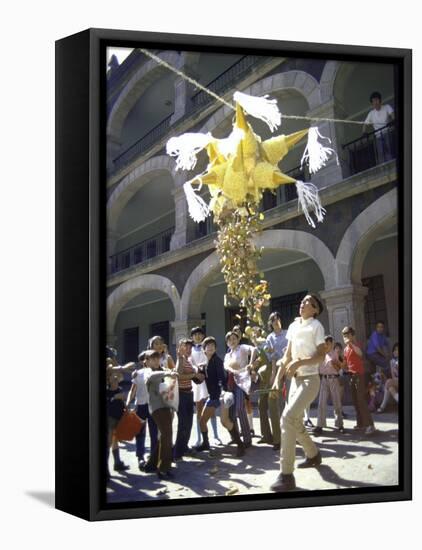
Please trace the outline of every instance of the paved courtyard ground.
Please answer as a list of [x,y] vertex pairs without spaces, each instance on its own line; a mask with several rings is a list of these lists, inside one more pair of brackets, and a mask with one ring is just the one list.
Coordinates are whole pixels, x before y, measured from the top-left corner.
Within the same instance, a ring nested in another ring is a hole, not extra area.
[[[110,461],[111,480],[107,487],[108,502],[144,501],[154,499],[168,499],[261,493],[270,492],[269,487],[278,474],[279,454],[268,445],[256,445],[257,439],[253,438],[253,447],[247,450],[245,456],[240,459],[235,457],[236,446],[227,446],[230,436],[218,422],[219,435],[224,445],[214,447],[211,451],[199,453],[195,456],[185,457],[174,465],[174,480],[162,481],[154,474],[147,474],[138,470],[134,443],[121,443],[121,458],[131,467],[128,471],[121,473],[114,472]],[[321,436],[314,438],[321,451],[323,462],[318,469],[295,470],[297,490],[334,489],[376,486],[389,486],[398,484],[398,432],[397,415],[395,411],[374,415],[377,433],[369,437],[352,429],[355,423],[353,407],[343,407],[348,417],[345,421],[346,434],[342,435],[332,428],[327,428]],[[254,421],[255,432],[259,435],[259,420],[255,410]],[[192,430],[191,445],[195,443],[197,430]],[[303,459],[302,449],[297,447],[297,459]],[[328,420],[328,426],[334,426],[332,415]],[[315,409],[310,413],[315,415]]]

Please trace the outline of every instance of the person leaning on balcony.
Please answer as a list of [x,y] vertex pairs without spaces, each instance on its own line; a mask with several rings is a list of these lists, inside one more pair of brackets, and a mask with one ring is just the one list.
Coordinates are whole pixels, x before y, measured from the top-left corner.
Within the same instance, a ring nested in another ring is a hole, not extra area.
[[375,91],[370,96],[369,100],[372,106],[372,108],[369,112],[365,120],[365,124],[363,127],[363,133],[368,132],[368,127],[372,126],[375,131],[379,130],[384,127],[390,122],[394,120],[394,111],[392,107],[388,104],[382,104],[382,97],[379,92]]
[[304,410],[316,399],[320,387],[319,366],[325,356],[326,350],[324,328],[317,318],[324,309],[318,297],[312,294],[308,294],[302,299],[299,310],[300,316],[290,325],[286,336],[288,343],[287,349],[282,359],[277,362],[279,366],[272,389],[277,390],[270,394],[270,398],[276,398],[283,376],[286,375],[292,379],[287,403],[283,411],[280,425],[281,431],[280,472],[276,480],[271,486],[271,491],[282,492],[295,489],[296,485],[293,473],[295,460],[296,441],[303,447],[306,459],[297,466],[301,468],[318,467],[321,463],[321,454],[308,433],[303,423]]
[[369,126],[371,126],[375,132],[375,140],[377,151],[379,161],[386,161],[392,158],[390,139],[390,129],[385,127],[394,120],[394,109],[388,104],[382,104],[382,97],[379,92],[375,91],[370,96],[369,100],[372,106],[366,118],[363,127],[362,133],[369,133]]

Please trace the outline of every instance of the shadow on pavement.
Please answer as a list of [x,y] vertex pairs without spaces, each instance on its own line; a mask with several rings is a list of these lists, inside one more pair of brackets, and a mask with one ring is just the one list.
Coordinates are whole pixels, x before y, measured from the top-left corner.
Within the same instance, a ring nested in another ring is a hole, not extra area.
[[329,466],[325,464],[321,464],[317,469],[318,472],[323,480],[342,487],[348,487],[352,488],[359,487],[374,487],[381,486],[378,484],[345,479],[340,476]]

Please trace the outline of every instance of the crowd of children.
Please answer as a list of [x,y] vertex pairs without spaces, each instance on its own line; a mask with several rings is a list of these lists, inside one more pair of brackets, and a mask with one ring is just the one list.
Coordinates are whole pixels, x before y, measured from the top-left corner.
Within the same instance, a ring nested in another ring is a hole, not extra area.
[[[120,459],[116,428],[124,412],[132,407],[145,424],[136,437],[136,452],[139,469],[146,474],[154,473],[163,479],[173,478],[172,464],[186,456],[210,450],[212,446],[222,445],[219,435],[218,418],[222,427],[228,431],[237,457],[243,457],[252,444],[253,428],[252,394],[257,394],[261,435],[257,445],[267,444],[280,453],[280,475],[270,489],[276,491],[290,490],[295,487],[293,472],[296,440],[304,447],[306,458],[298,467],[318,467],[322,457],[304,422],[313,427],[312,434],[316,440],[327,426],[327,404],[330,397],[335,415],[334,425],[340,434],[345,434],[343,404],[346,386],[356,412],[356,429],[369,436],[376,432],[371,412],[384,412],[391,398],[398,402],[398,343],[393,346],[391,358],[383,324],[379,322],[370,338],[366,352],[356,339],[353,327],[345,327],[342,332],[343,345],[326,334],[318,318],[324,307],[316,295],[307,295],[302,300],[298,317],[287,330],[283,330],[281,315],[275,311],[269,316],[267,337],[260,329],[246,328],[244,335],[238,326],[225,335],[226,350],[222,359],[218,354],[216,338],[205,335],[202,327],[194,327],[189,336],[177,342],[176,362],[171,356],[163,339],[157,335],[149,340],[148,349],[139,354],[136,364],[118,365],[116,349],[107,347],[107,384],[108,452],[112,450],[115,472],[129,469]],[[315,428],[309,416],[309,407],[318,396],[318,414]],[[126,394],[120,385],[125,371],[131,373],[131,388]],[[189,448],[192,429],[197,431],[197,443]],[[149,451],[147,457],[146,438],[147,430],[149,434]],[[213,436],[210,442],[208,428],[210,424]],[[365,355],[370,367],[365,370]]]

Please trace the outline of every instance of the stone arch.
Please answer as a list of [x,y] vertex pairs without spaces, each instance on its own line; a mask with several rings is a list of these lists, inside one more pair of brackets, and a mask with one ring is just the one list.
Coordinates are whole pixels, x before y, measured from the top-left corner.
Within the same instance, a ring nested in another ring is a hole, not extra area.
[[[291,230],[266,230],[255,241],[258,246],[262,246],[268,249],[275,249],[279,250],[286,249],[294,250],[305,253],[315,261],[322,274],[326,288],[332,287],[335,283],[334,257],[326,245],[318,238],[308,232]],[[217,252],[213,252],[195,268],[186,282],[181,299],[181,319],[200,318],[200,305],[208,287],[219,267],[219,260]]]
[[340,68],[340,61],[327,61],[322,72],[320,80],[321,96],[321,102],[324,103],[328,101],[334,97],[334,85],[338,72]]
[[159,275],[151,274],[146,274],[135,277],[124,282],[111,292],[107,300],[107,329],[108,333],[113,334],[115,323],[118,315],[122,308],[132,299],[139,294],[153,290],[165,293],[171,301],[173,305],[175,313],[175,319],[178,320],[180,309],[180,296],[176,287],[170,279]]
[[161,155],[149,159],[126,175],[116,187],[110,196],[107,203],[108,228],[112,233],[116,229],[119,218],[124,208],[129,201],[143,186],[154,178],[162,174],[170,174],[174,181],[174,162],[172,158],[166,155]]
[[[307,101],[309,110],[316,108],[321,103],[320,92],[320,86],[316,79],[306,72],[293,70],[273,75],[259,80],[243,91],[245,93],[257,96],[261,96],[283,90],[294,90],[300,93]],[[213,130],[227,118],[233,112],[229,107],[224,106],[213,114],[213,115],[204,125],[199,131],[205,133]]]
[[352,284],[361,285],[361,276],[364,260],[371,246],[376,238],[388,227],[397,222],[397,189],[392,189],[375,201],[362,212],[352,223],[346,231],[339,246],[336,257],[336,261],[338,277],[338,286],[344,286]]
[[[126,85],[114,104],[109,115],[107,125],[107,135],[117,140],[119,139],[124,122],[128,114],[139,98],[150,85],[168,72],[167,68],[153,60],[150,60],[141,65]],[[181,58],[180,54],[174,51],[166,51],[158,54],[160,58],[175,67],[179,67],[181,62]]]

